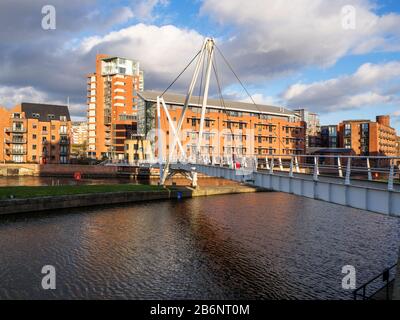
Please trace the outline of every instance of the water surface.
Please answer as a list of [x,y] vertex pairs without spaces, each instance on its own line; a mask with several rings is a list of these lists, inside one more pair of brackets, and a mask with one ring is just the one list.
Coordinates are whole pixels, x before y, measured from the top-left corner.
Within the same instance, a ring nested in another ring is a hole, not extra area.
[[[164,201],[107,207],[86,208],[36,214],[0,217],[0,298],[103,299],[350,299],[352,293],[341,289],[342,265],[356,266],[358,284],[362,284],[396,261],[400,242],[399,219],[335,205],[282,193],[259,193],[188,199],[181,201]],[[41,267],[48,264],[55,265],[57,272],[57,291],[45,291],[41,289]]]

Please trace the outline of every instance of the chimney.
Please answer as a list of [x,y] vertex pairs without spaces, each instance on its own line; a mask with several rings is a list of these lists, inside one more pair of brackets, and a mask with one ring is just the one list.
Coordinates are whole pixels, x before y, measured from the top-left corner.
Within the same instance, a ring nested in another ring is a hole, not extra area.
[[376,122],[382,125],[384,125],[390,127],[390,116],[388,115],[380,115],[382,116],[377,116],[376,118]]

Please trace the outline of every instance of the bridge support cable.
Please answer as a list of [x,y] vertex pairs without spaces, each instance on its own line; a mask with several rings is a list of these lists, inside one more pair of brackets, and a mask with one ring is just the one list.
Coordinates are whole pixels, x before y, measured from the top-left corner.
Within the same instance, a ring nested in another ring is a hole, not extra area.
[[[223,60],[235,77],[243,89],[250,99],[253,104],[260,113],[261,113],[261,109],[260,108],[251,95],[241,80],[238,75],[235,71],[232,66],[219,48],[220,47],[216,46],[216,49],[218,53],[219,53]],[[283,140],[279,137],[275,137],[279,140],[280,145],[283,146],[284,144]]]
[[171,83],[162,93],[160,96],[161,97],[165,96],[164,95],[176,82],[184,73],[196,59],[200,54],[201,54],[202,50],[199,50],[197,53],[188,64],[179,74]]

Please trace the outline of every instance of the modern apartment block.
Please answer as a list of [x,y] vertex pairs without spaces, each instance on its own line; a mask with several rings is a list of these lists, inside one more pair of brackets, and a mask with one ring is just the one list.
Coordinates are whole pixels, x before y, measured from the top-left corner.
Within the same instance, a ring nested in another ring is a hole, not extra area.
[[[205,121],[203,137],[200,154],[210,154],[212,157],[254,155],[260,158],[273,155],[282,155],[305,154],[305,137],[306,123],[302,121],[296,112],[284,108],[264,105],[255,105],[243,102],[225,101],[223,107],[220,100],[209,99]],[[158,155],[156,137],[159,131],[156,110],[157,97],[162,93],[151,91],[145,91],[138,94],[143,101],[143,107],[139,112],[138,132],[145,135],[152,142],[153,152]],[[183,132],[181,137],[184,150],[188,157],[196,156],[196,147],[199,136],[201,109],[201,97],[192,97],[185,118],[182,128]],[[174,94],[165,94],[163,97],[172,120],[176,124],[181,114],[186,96]],[[166,157],[173,136],[171,128],[164,112],[161,112],[161,130],[164,134],[163,141],[163,156]]]
[[30,103],[23,103],[10,110],[4,108],[0,109],[0,150],[2,150],[0,157],[0,161],[8,163],[32,163],[45,164],[49,163],[56,164],[65,164],[69,162],[70,152],[71,128],[71,121],[69,112],[67,106],[54,105]]
[[390,126],[390,116],[385,116],[376,116],[376,123],[369,120],[350,120],[344,121],[339,124],[340,147],[344,148],[351,149],[358,155],[381,156],[396,156],[397,152],[396,147],[396,130]]
[[75,145],[83,145],[87,143],[88,133],[88,126],[86,121],[80,121],[78,122],[72,122],[72,144]]
[[88,157],[95,159],[123,159],[125,147],[124,141],[137,131],[137,124],[138,92],[142,91],[144,86],[143,73],[140,69],[139,62],[123,58],[104,55],[96,55],[96,69],[95,73],[88,75],[88,108],[87,112],[88,122]]
[[336,125],[326,125],[328,126],[323,126],[321,127],[321,131],[320,146],[324,148],[338,148],[339,146],[338,126]]
[[306,148],[310,148],[319,147],[321,144],[321,128],[319,115],[316,113],[311,112],[305,109],[296,109],[298,110],[293,110],[298,113],[302,121],[303,121],[307,124],[306,135]]
[[125,140],[125,159],[130,163],[134,163],[138,161],[151,160],[152,154],[151,148],[150,141],[146,139],[143,135],[133,135],[130,139]]

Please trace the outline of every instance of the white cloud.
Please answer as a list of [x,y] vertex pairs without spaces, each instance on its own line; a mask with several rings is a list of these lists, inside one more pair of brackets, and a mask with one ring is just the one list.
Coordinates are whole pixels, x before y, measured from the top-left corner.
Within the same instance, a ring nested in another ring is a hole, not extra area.
[[[159,85],[166,86],[181,71],[200,48],[204,39],[202,35],[195,31],[186,29],[180,29],[172,25],[168,25],[160,27],[152,25],[138,24],[133,26],[109,33],[103,37],[92,37],[84,39],[81,44],[76,50],[87,53],[95,51],[108,54],[112,54],[138,60],[145,71],[145,86],[149,80],[153,85],[153,89]],[[190,76],[190,72],[185,73],[185,79]]]
[[[26,87],[22,87],[0,86],[0,106],[3,106],[7,108],[11,108],[23,102],[42,103],[48,104],[65,105],[67,104],[67,101],[63,101],[51,99],[46,93],[36,89],[30,86]],[[78,118],[84,116],[86,111],[86,106],[78,104],[70,104],[70,108],[69,108],[71,116]]]
[[337,78],[306,84],[298,83],[291,86],[282,94],[282,98],[291,106],[307,107],[315,111],[326,112],[336,111],[342,109],[359,108],[365,106],[380,105],[394,103],[400,100],[396,94],[385,92],[385,87],[390,83],[400,80],[400,62],[396,61],[392,61],[384,64],[373,64],[369,63],[361,65],[353,75],[345,75]]
[[20,87],[16,88],[8,86],[0,86],[0,105],[10,108],[22,102],[45,102],[48,96],[43,92],[36,90],[32,86],[24,87]]
[[205,0],[201,9],[202,14],[209,15],[224,26],[233,26],[236,36],[224,44],[225,50],[239,67],[241,72],[250,77],[266,77],[288,71],[298,70],[308,66],[328,67],[334,65],[338,59],[349,54],[362,54],[377,50],[384,51],[400,50],[400,15],[395,14],[379,15],[374,12],[375,7],[373,2],[369,0],[352,0],[350,4],[356,8],[356,28],[352,30],[345,30],[342,25],[342,7],[349,4],[348,0],[327,1],[323,0],[255,0],[244,2],[240,0]]
[[140,1],[134,1],[132,5],[135,18],[136,18],[141,21],[153,21],[158,17],[154,12],[154,11],[157,6],[161,6],[165,7],[169,4],[169,0],[142,0]]

